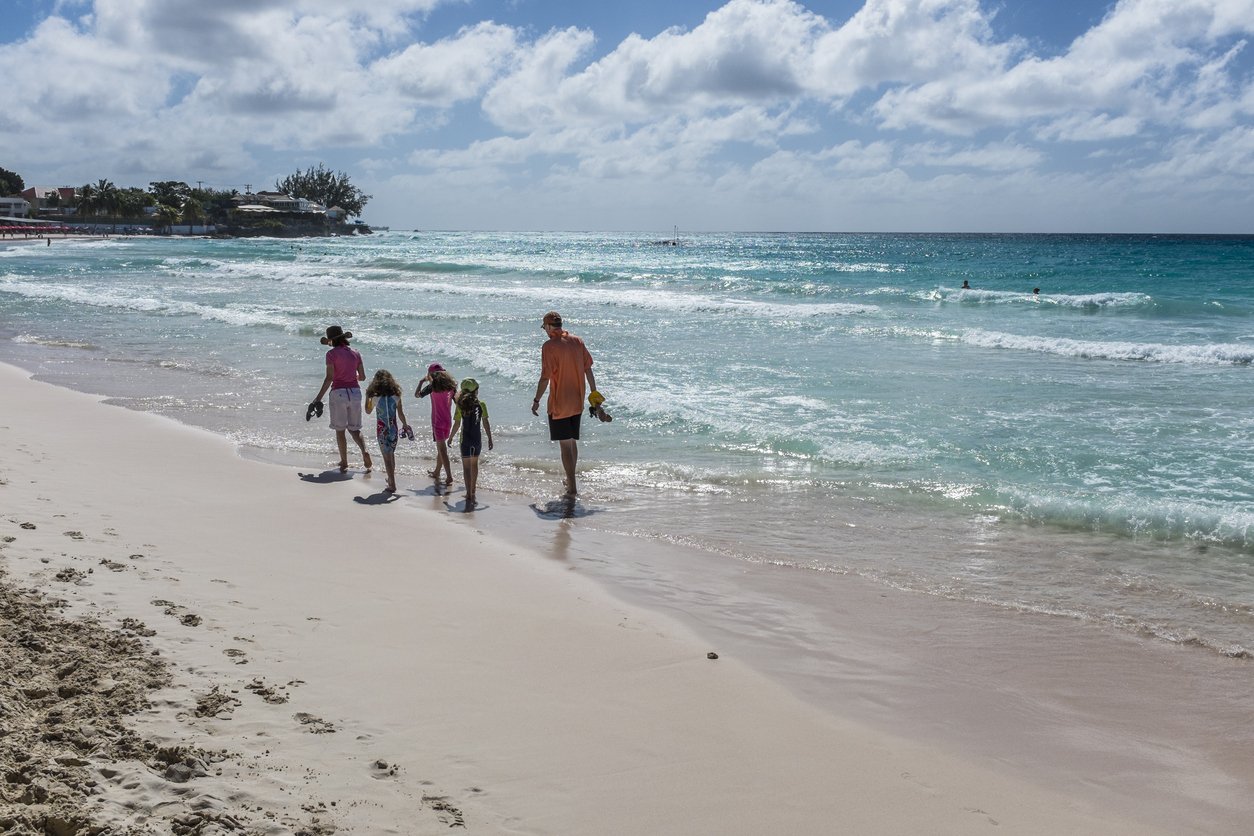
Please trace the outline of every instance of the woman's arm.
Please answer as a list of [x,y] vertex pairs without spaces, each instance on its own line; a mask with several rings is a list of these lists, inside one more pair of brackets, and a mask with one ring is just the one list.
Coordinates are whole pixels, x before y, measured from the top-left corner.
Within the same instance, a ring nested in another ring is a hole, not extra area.
[[358,354],[357,371],[357,381],[363,381],[367,378],[364,369],[364,365],[360,354]]
[[326,371],[324,379],[318,393],[313,401],[321,401],[323,397],[332,384],[334,371],[333,367],[329,362],[326,366]]

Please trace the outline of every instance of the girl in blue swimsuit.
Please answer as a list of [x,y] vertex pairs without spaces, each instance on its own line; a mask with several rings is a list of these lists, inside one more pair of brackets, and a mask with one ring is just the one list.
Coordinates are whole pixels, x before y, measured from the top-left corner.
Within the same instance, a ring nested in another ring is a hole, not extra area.
[[395,493],[397,489],[395,479],[395,449],[400,436],[414,437],[406,419],[401,401],[402,393],[399,385],[389,371],[380,369],[375,374],[366,391],[367,398],[365,411],[376,415],[376,429],[378,444],[384,460],[387,477],[386,493]]

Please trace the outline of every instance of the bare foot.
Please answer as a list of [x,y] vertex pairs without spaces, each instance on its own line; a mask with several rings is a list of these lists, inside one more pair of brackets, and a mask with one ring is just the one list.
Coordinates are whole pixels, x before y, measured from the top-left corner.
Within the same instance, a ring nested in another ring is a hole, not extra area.
[[435,470],[427,471],[427,475],[432,478],[438,480],[440,471],[437,469]]
[[368,453],[363,452],[363,459],[366,473],[370,473],[372,470],[372,459]]
[[389,494],[397,492],[397,488],[393,485],[388,485],[384,490],[384,492]]
[[346,461],[342,461],[338,465],[339,471],[344,474],[348,469],[348,465]]
[[452,477],[451,476],[446,478],[444,483],[447,487],[447,485],[452,485],[454,481]]

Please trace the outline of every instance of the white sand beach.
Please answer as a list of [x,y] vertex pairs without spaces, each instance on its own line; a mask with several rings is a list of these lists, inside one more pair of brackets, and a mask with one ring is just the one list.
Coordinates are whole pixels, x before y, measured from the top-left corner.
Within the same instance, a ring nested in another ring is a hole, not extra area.
[[383,475],[313,473],[242,460],[226,440],[163,418],[108,406],[94,397],[36,382],[14,367],[0,366],[9,408],[0,423],[0,559],[5,666],[0,762],[0,829],[7,833],[94,832],[424,834],[457,829],[480,834],[972,834],[1148,834],[1154,827],[1005,774],[992,758],[979,763],[818,710],[728,655],[709,660],[710,648],[676,620],[617,600],[564,563],[482,532],[470,517],[443,515],[405,503],[377,504]]

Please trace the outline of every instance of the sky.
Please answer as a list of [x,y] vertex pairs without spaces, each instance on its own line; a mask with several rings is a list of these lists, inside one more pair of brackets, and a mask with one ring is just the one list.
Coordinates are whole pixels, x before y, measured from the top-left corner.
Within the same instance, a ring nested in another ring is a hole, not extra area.
[[0,166],[21,174],[28,186],[79,185],[105,178],[123,187],[170,179],[222,189],[271,189],[281,177],[319,163],[346,173],[371,198],[362,218],[397,229],[698,231],[1254,232],[1254,0],[618,0],[0,0]]

